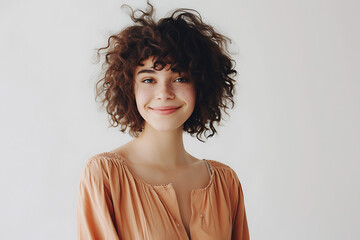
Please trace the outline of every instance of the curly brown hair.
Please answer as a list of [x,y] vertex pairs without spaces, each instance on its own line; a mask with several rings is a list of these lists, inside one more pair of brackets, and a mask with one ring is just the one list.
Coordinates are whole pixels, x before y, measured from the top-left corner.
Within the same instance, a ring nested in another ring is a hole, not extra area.
[[147,1],[148,8],[144,11],[139,9],[135,10],[126,5],[131,11],[130,16],[134,24],[109,37],[107,46],[98,49],[98,57],[104,53],[105,59],[103,64],[104,76],[96,84],[96,98],[101,97],[102,106],[106,105],[106,109],[109,116],[110,126],[115,127],[119,126],[124,133],[129,127],[129,134],[136,137],[143,130],[144,120],[137,110],[134,92],[134,71],[137,66],[142,65],[141,62],[151,57],[155,57],[156,61],[154,65],[159,64],[164,65],[170,64],[173,71],[187,73],[194,79],[196,95],[196,101],[195,108],[192,114],[183,125],[183,130],[192,135],[196,134],[197,139],[203,142],[202,135],[206,138],[212,137],[217,132],[214,123],[219,123],[222,118],[222,111],[226,112],[230,105],[234,107],[233,95],[235,82],[234,78],[237,73],[234,60],[230,58],[227,47],[231,40],[227,37],[215,31],[213,27],[203,22],[202,18],[196,10],[180,8],[173,11],[170,16],[156,21],[153,16],[154,12],[153,6]]

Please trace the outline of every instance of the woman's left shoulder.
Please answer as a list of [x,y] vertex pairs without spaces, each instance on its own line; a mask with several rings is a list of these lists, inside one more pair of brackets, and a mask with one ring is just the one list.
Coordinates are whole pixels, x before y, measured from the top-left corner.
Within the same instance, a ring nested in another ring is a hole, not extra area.
[[214,160],[205,160],[210,163],[214,170],[218,172],[229,181],[232,181],[238,183],[236,184],[240,184],[238,176],[236,172],[233,168],[226,164],[222,162]]

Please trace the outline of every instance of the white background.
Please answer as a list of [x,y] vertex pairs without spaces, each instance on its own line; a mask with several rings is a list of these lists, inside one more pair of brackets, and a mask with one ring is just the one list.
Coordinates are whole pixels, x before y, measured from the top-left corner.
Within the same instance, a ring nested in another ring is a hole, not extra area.
[[[215,159],[231,166],[237,173],[243,187],[251,239],[284,240],[311,240],[360,239],[360,163],[360,93],[360,51],[359,16],[360,2],[356,0],[329,1],[315,0],[265,0],[177,1],[153,0],[159,17],[178,7],[196,8],[208,23],[233,40],[232,51],[236,53],[238,75],[236,107],[219,130],[219,135],[203,144],[186,136],[186,146],[189,152],[200,158]],[[124,1],[106,0],[19,1],[1,0],[0,5],[0,109],[1,113],[0,136],[1,156],[0,179],[0,239],[76,239],[76,204],[79,179],[87,159],[97,153],[112,150],[131,139],[114,128],[108,128],[107,115],[94,100],[94,86],[99,73],[99,65],[93,64],[95,49],[104,46],[109,35],[118,31],[131,22],[125,11],[119,8]],[[145,0],[128,1],[133,7],[145,7]]]

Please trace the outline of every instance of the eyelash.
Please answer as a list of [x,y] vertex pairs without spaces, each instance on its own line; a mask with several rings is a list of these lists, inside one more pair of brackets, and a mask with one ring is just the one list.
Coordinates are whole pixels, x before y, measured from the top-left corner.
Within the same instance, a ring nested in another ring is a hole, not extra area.
[[[145,79],[143,80],[142,81],[142,82],[147,83],[151,83],[155,80],[151,79]],[[146,82],[148,81],[153,81],[151,82]]]
[[[180,80],[182,81],[179,81],[181,83],[185,83],[189,81],[187,79],[182,77],[179,77],[175,79],[175,83],[176,81],[177,83],[179,79]],[[143,80],[142,81],[142,82],[147,83],[152,83],[155,81],[152,79],[148,78]]]
[[185,78],[181,77],[178,78],[174,80],[176,81],[180,79],[183,80],[180,82],[187,82],[189,81]]

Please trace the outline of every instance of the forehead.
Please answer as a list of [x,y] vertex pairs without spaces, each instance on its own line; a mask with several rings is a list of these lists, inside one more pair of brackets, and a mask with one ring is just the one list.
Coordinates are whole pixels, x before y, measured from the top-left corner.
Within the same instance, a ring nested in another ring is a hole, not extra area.
[[173,73],[178,73],[172,69],[170,69],[171,65],[169,64],[156,62],[156,59],[152,57],[151,57],[147,59],[142,61],[141,64],[136,67],[134,72],[135,76],[142,73],[156,73],[163,70],[172,72]]
[[153,68],[153,67],[155,60],[154,58],[149,58],[147,59],[142,61],[141,64],[143,65],[138,65],[136,68],[135,72],[136,72],[142,69],[149,68]]

